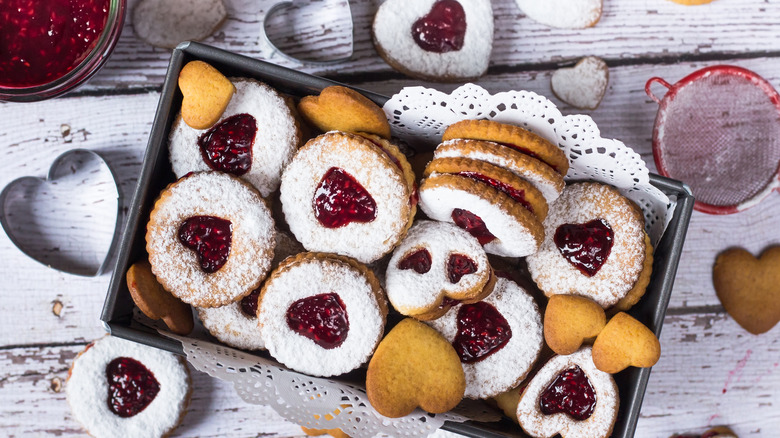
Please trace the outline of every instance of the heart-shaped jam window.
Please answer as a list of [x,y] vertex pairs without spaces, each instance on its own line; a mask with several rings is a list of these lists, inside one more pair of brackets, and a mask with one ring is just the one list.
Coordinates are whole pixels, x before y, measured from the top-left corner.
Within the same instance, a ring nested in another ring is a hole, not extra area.
[[474,363],[482,360],[501,349],[510,339],[512,335],[511,329],[507,321],[495,307],[485,302],[478,302],[473,304],[467,304],[460,307],[457,317],[457,334],[453,342],[453,346],[463,363]]
[[438,53],[442,53],[460,50],[463,46],[466,32],[466,14],[461,4],[454,0],[438,0],[432,7],[429,13],[414,22],[411,29],[413,39],[419,47],[426,51]]
[[236,114],[221,121],[199,137],[198,142],[203,160],[214,170],[228,173],[239,176],[248,172],[252,164],[252,148],[257,131],[256,119],[248,114]]
[[320,223],[327,228],[338,228],[353,222],[367,223],[373,221],[376,217],[376,203],[367,190],[343,169],[332,167],[325,173],[314,194],[313,205],[315,216]]
[[554,241],[562,256],[585,275],[591,277],[597,273],[609,257],[613,243],[614,233],[608,223],[602,219],[596,219],[583,224],[564,224],[558,227],[554,236]]
[[484,245],[496,239],[496,237],[488,230],[484,221],[478,216],[466,210],[456,208],[451,212],[451,217],[456,225],[469,232],[472,236],[476,237],[481,245]]
[[403,258],[398,264],[398,269],[404,270],[413,269],[420,274],[425,274],[430,270],[432,263],[432,259],[428,250],[423,248],[412,253]]
[[142,364],[136,360],[128,357],[120,357],[112,360],[106,367],[106,376],[108,384],[108,406],[113,413],[121,417],[125,418],[134,416],[142,411],[154,400],[160,389],[159,383],[151,372]]
[[199,257],[201,268],[205,273],[212,273],[217,271],[227,262],[232,240],[232,226],[231,221],[211,216],[193,216],[183,222],[178,231],[178,238],[184,246],[195,251]]
[[288,327],[295,332],[313,341],[322,348],[333,349],[341,345],[347,337],[349,326],[346,307],[337,293],[327,293],[308,297],[296,301],[288,308],[286,316]]
[[539,400],[541,412],[545,415],[550,415],[563,412],[576,420],[582,421],[588,419],[593,413],[596,403],[595,392],[588,378],[580,367],[575,366],[562,372],[555,378],[541,395]]
[[259,296],[262,288],[257,288],[251,293],[240,301],[240,308],[243,314],[250,318],[256,318],[259,304]]
[[451,254],[447,263],[447,270],[449,281],[454,284],[457,284],[464,275],[472,274],[477,271],[477,266],[475,262],[468,257],[461,254]]

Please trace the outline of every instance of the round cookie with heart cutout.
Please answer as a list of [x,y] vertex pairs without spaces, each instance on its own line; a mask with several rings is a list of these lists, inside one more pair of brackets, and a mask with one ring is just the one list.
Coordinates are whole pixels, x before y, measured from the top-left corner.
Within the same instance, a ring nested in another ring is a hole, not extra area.
[[425,80],[455,82],[478,78],[487,70],[493,43],[493,14],[490,0],[388,0],[381,4],[375,15],[372,28],[374,44],[378,53],[393,68],[407,75]]
[[76,358],[71,366],[66,384],[66,396],[74,417],[94,438],[112,438],[120,436],[143,438],[159,438],[168,435],[183,420],[191,393],[191,381],[187,367],[183,359],[170,353],[108,335],[90,344]]

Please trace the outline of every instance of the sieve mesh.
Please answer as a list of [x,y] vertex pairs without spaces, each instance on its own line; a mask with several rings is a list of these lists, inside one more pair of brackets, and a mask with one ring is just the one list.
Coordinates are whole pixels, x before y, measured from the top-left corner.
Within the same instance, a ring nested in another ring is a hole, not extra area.
[[656,125],[655,151],[659,170],[690,185],[697,201],[719,207],[738,206],[763,193],[765,187],[775,179],[780,161],[780,113],[778,109],[777,95],[770,85],[753,73],[742,69],[724,67],[720,69],[713,69],[689,82],[681,81],[664,98]]

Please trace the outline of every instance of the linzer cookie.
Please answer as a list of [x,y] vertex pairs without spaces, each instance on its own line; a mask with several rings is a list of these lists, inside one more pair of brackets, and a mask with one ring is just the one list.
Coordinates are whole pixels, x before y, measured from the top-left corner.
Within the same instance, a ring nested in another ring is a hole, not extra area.
[[291,159],[301,142],[301,133],[294,109],[283,96],[266,84],[248,78],[230,78],[235,90],[226,108],[216,123],[206,129],[195,129],[186,124],[180,115],[175,120],[169,136],[170,159],[175,175],[180,178],[190,172],[214,170],[238,176],[252,184],[265,198],[279,187],[281,172]]
[[270,267],[275,240],[274,224],[270,211],[258,192],[247,183],[231,175],[217,172],[193,173],[169,185],[159,196],[150,215],[146,236],[146,246],[152,271],[164,288],[183,301],[197,307],[219,307],[238,300],[251,293],[265,277]]
[[[600,19],[602,12],[602,0],[547,0],[543,2],[535,0],[515,0],[519,8],[530,18],[538,22],[551,27],[571,29],[581,29],[594,26]],[[680,0],[683,1],[697,1],[695,0]]]
[[324,132],[335,130],[355,133],[362,132],[377,135],[383,138],[391,138],[390,126],[383,110],[376,104],[358,92],[349,88],[341,86],[332,86],[324,88],[319,96],[307,96],[301,99],[298,105],[298,110],[305,120]]
[[435,173],[424,179],[420,187],[420,206],[428,217],[440,221],[454,223],[476,237],[483,246],[486,252],[497,255],[511,257],[524,257],[537,251],[544,238],[544,228],[533,213],[504,193],[485,184],[463,176]]
[[133,264],[126,273],[126,280],[128,289],[136,305],[145,316],[154,320],[161,319],[172,332],[182,335],[188,335],[194,327],[194,322],[191,307],[175,297],[163,288],[152,273],[151,266],[148,261],[143,260]]
[[492,293],[480,302],[457,305],[439,319],[427,323],[441,333],[456,349],[466,376],[465,397],[476,399],[493,397],[519,384],[526,376],[536,361],[543,346],[542,322],[539,310],[532,296],[514,282],[504,278],[499,278]]
[[493,42],[493,14],[490,0],[389,0],[382,3],[375,15],[372,29],[375,48],[381,57],[393,68],[407,75],[427,80],[456,82],[479,77],[487,70]]
[[166,436],[183,420],[191,393],[191,381],[184,359],[167,352],[111,336],[107,336],[90,344],[75,359],[70,369],[66,386],[67,399],[75,419],[83,425],[89,435],[98,438],[113,438],[122,436],[144,438],[158,438]]
[[549,438],[559,434],[563,438],[606,438],[610,436],[616,420],[619,403],[619,399],[617,387],[611,375],[597,369],[591,360],[591,347],[585,347],[570,355],[553,357],[534,375],[521,395],[517,410],[517,418],[520,425],[526,433],[535,438]]
[[291,231],[307,250],[329,252],[350,256],[364,263],[373,262],[392,250],[410,227],[416,209],[413,198],[414,187],[410,185],[404,172],[380,146],[365,137],[341,132],[329,132],[311,140],[301,148],[283,174],[280,197],[285,217]]
[[474,303],[489,295],[495,284],[495,277],[484,251],[476,239],[465,231],[450,223],[430,221],[418,221],[410,230],[407,236],[395,250],[387,268],[385,284],[389,301],[399,313],[423,320],[435,319],[446,313],[451,306],[461,302]]
[[346,257],[317,253],[303,253],[283,261],[265,283],[260,294],[258,319],[265,346],[275,359],[294,370],[316,376],[330,376],[342,374],[357,368],[369,359],[381,338],[388,310],[385,296],[374,273],[363,265]]
[[542,137],[522,128],[489,120],[464,120],[448,127],[445,131],[442,138],[443,142],[454,139],[467,139],[492,141],[539,159],[550,166],[563,176],[568,172],[569,162],[562,150],[557,146]]
[[589,297],[605,308],[613,307],[630,294],[630,300],[621,303],[621,308],[629,307],[641,297],[647,286],[652,266],[646,262],[652,250],[644,230],[644,219],[638,207],[612,187],[597,183],[578,183],[567,186],[560,198],[552,206],[544,224],[546,237],[538,252],[528,257],[528,267],[534,281],[547,296],[558,294],[571,294]]

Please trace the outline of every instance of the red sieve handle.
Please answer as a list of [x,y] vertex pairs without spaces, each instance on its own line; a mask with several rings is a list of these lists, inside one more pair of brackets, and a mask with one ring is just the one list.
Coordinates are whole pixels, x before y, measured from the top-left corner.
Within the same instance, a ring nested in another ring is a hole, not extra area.
[[661,105],[661,99],[654,95],[650,88],[653,83],[658,83],[663,86],[667,89],[671,89],[672,85],[671,85],[663,79],[658,77],[651,77],[647,82],[645,87],[645,91],[648,96],[658,104]]

